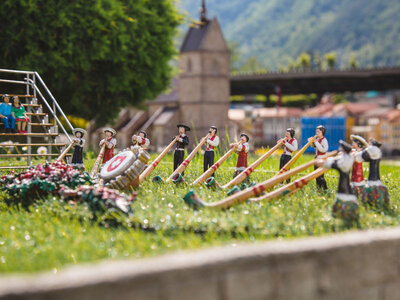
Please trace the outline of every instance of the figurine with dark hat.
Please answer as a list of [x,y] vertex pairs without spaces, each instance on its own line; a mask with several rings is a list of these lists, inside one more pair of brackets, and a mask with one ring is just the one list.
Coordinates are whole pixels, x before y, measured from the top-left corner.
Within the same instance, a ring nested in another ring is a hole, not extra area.
[[236,168],[233,177],[235,177],[245,170],[248,167],[247,162],[247,157],[249,149],[249,143],[248,145],[249,140],[249,136],[247,134],[243,133],[240,136],[240,140],[238,143],[234,143],[230,144],[231,148],[235,146],[237,146],[236,150],[235,150],[238,154],[238,158]]
[[147,150],[150,144],[150,140],[147,138],[147,134],[144,130],[140,130],[137,135],[133,135],[132,137],[132,141],[133,145],[139,145],[142,149]]
[[210,136],[208,138],[206,142],[207,146],[204,155],[204,161],[203,165],[204,169],[204,172],[208,170],[214,163],[214,150],[219,144],[219,137],[215,134],[217,134],[217,127],[215,126],[211,126],[209,130],[209,132]]
[[74,136],[73,140],[74,144],[74,151],[73,153],[71,165],[78,168],[83,169],[84,169],[83,160],[83,148],[85,143],[85,139],[83,137],[87,134],[86,130],[85,130],[81,128],[75,128],[73,131]]
[[105,134],[105,138],[100,141],[99,146],[102,147],[105,143],[105,151],[102,163],[103,165],[114,156],[114,149],[118,141],[114,138],[116,134],[116,131],[112,128],[107,127],[109,128],[104,128],[103,131]]
[[368,181],[364,188],[362,192],[361,198],[363,202],[377,208],[386,208],[389,204],[389,198],[388,191],[385,185],[381,182],[380,177],[380,160],[382,156],[382,153],[380,149],[381,143],[370,137],[368,147],[367,147],[356,155],[355,159],[359,162],[369,162],[370,164]]
[[338,217],[350,221],[357,220],[358,218],[359,205],[358,204],[357,198],[353,193],[353,191],[350,185],[350,181],[349,174],[351,169],[354,162],[354,158],[350,153],[352,149],[351,145],[341,140],[340,139],[340,144],[339,153],[337,157],[332,157],[328,158],[325,162],[322,160],[317,160],[317,166],[323,166],[324,168],[337,170],[339,173],[339,179],[338,188],[336,196],[336,200],[333,206],[332,213],[334,217]]
[[[320,125],[316,127],[316,134],[317,138],[315,140],[311,145],[311,147],[315,148],[315,158],[317,158],[326,154],[329,148],[328,142],[326,138],[325,139],[326,130],[324,126]],[[317,177],[316,180],[317,187],[322,189],[327,190],[327,186],[326,181],[323,174],[322,176]],[[318,168],[314,165],[314,169]],[[309,141],[313,138],[309,138],[308,141]]]
[[[365,181],[364,179],[362,162],[357,162],[359,161],[355,160],[352,168],[351,185],[354,191],[357,196],[361,197],[362,193],[362,191],[365,185]],[[352,141],[352,145],[353,149],[351,154],[352,154],[354,158],[355,158],[357,154],[364,150],[368,145],[367,141],[362,137],[358,135],[351,135],[350,137]]]
[[174,153],[174,172],[178,167],[182,162],[183,162],[184,158],[185,147],[189,144],[189,139],[187,135],[186,136],[186,132],[190,131],[190,127],[183,124],[178,124],[177,126],[178,130],[178,134],[177,138],[176,147]]
[[[292,128],[287,128],[286,130],[285,137],[277,142],[282,142],[283,146],[283,152],[280,159],[280,163],[279,170],[280,170],[289,162],[292,157],[293,152],[298,150],[298,143],[296,139],[294,138],[295,132],[296,131]],[[290,183],[290,178],[286,180],[286,182]]]

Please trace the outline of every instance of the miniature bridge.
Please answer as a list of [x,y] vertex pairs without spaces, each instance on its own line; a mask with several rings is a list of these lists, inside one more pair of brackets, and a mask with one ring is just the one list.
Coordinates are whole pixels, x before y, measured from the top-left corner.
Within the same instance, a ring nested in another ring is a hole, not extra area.
[[283,94],[287,95],[298,94],[308,94],[315,93],[320,95],[326,92],[332,92],[339,93],[365,91],[372,90],[379,91],[395,89],[400,89],[400,67],[384,67],[386,68],[362,69],[338,70],[322,71],[303,71],[283,73],[243,73],[236,75],[231,75],[230,84],[231,82],[231,95],[255,95],[253,94],[267,95],[276,94],[276,88],[280,87]]

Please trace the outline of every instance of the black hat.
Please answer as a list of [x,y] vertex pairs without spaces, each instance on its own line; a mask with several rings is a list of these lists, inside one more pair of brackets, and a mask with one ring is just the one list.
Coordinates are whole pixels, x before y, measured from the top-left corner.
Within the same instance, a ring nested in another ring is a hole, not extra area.
[[218,130],[216,126],[214,125],[212,126],[210,126],[210,128],[215,130],[216,134]]
[[248,143],[249,139],[249,136],[247,134],[243,133],[239,136],[242,137],[242,136],[246,137]]
[[344,141],[342,140],[339,141],[339,142],[342,148],[346,153],[350,153],[351,149],[352,151],[352,146]]
[[293,138],[295,134],[295,130],[292,128],[287,128],[286,131],[290,133],[291,137]]
[[138,134],[143,133],[145,139],[146,137],[147,139],[147,134],[144,130],[140,130],[139,132],[140,133]]
[[180,127],[186,128],[185,129],[185,131],[190,131],[191,130],[190,127],[183,124],[177,124],[178,129]]
[[378,147],[378,148],[381,147],[382,143],[379,142],[373,138],[370,138],[369,140],[370,144],[371,144]]
[[325,136],[326,130],[324,126],[322,125],[320,125],[315,128],[318,129],[322,132],[323,136]]

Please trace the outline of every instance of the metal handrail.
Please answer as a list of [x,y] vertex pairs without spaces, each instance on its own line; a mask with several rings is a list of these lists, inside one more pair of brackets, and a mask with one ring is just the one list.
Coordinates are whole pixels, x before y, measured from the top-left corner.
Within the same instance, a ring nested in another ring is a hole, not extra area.
[[52,100],[53,102],[56,106],[61,115],[62,115],[69,126],[72,132],[74,129],[74,128],[64,113],[56,100],[44,82],[41,77],[37,72],[34,72],[34,74],[38,79],[43,86],[46,91]]
[[[63,131],[71,143],[72,143],[72,140],[69,135],[66,131],[64,127],[58,118],[55,111],[53,111],[53,110],[41,92],[37,86],[32,79],[27,79],[30,85],[34,88],[41,98],[42,100],[46,105],[48,109]],[[72,129],[73,131],[73,128]]]
[[30,71],[26,71],[16,70],[4,69],[0,69],[0,72],[4,73],[8,73],[23,74],[33,74],[36,72]]
[[22,84],[26,85],[28,83],[25,81],[18,81],[14,80],[0,79],[0,82],[11,83],[18,84]]

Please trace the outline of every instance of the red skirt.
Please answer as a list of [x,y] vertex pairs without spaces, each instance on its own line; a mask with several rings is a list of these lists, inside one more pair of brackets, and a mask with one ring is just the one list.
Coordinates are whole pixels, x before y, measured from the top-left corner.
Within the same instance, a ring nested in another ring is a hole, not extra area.
[[30,122],[30,119],[28,118],[16,118],[17,123],[18,121],[25,122]]
[[106,148],[103,159],[103,164],[106,163],[106,162],[114,157],[114,151],[113,153],[114,148],[108,149]]

